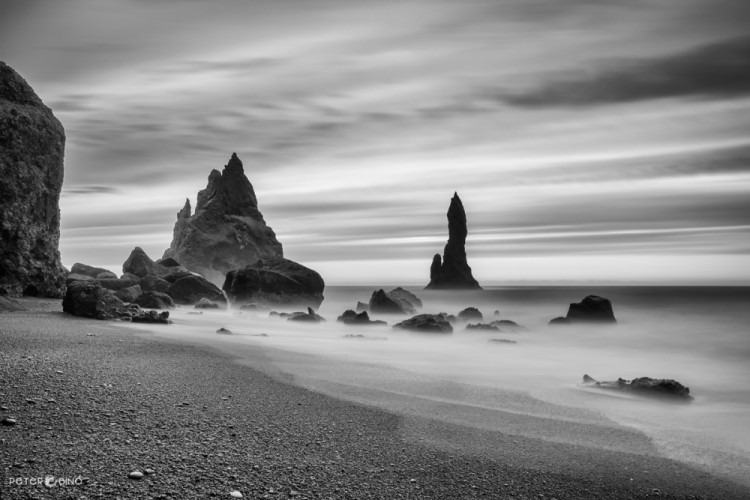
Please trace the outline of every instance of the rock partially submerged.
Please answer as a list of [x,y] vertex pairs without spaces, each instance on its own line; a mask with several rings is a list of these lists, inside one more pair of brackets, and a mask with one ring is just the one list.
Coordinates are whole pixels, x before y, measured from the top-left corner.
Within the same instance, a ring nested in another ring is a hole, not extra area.
[[480,323],[472,324],[470,323],[466,325],[465,330],[469,330],[490,331],[501,331],[497,326],[490,324]]
[[566,316],[555,318],[548,323],[554,325],[576,323],[617,323],[613,311],[611,301],[603,297],[593,295],[589,295],[578,303],[571,303]]
[[223,289],[232,302],[237,304],[252,303],[259,303],[281,305],[292,305],[312,307],[319,307],[324,298],[323,293],[325,286],[323,278],[315,271],[288,259],[272,257],[261,259],[241,269],[228,272],[223,285]]
[[453,328],[449,322],[441,314],[420,314],[399,323],[393,326],[394,329],[401,329],[419,332],[442,333],[453,333]]
[[489,323],[492,325],[498,327],[501,331],[508,332],[517,332],[526,330],[527,328],[511,320],[500,319],[502,320],[496,320]]
[[471,320],[479,321],[483,321],[483,316],[481,312],[477,308],[473,307],[469,307],[459,312],[457,316],[459,320],[466,321],[473,321]]
[[288,321],[312,322],[316,322],[326,321],[323,317],[317,314],[312,308],[308,307],[307,312],[295,312],[288,315],[287,318]]
[[689,388],[674,380],[670,379],[654,379],[647,377],[636,378],[630,381],[620,378],[615,381],[610,381],[598,382],[587,374],[583,376],[583,384],[589,386],[605,389],[629,392],[639,395],[685,401],[690,401],[694,398],[690,394]]
[[63,311],[74,315],[104,320],[118,319],[136,322],[159,323],[168,323],[169,312],[144,311],[136,304],[126,304],[118,298],[113,291],[109,290],[94,282],[79,281],[71,284],[67,289],[63,301]]
[[4,62],[0,63],[0,294],[14,296],[62,297],[65,285],[65,270],[61,264],[59,252],[60,220],[59,200],[63,182],[63,169],[65,134],[62,125],[25,80]]
[[386,293],[383,288],[373,292],[368,305],[369,312],[376,314],[415,314],[422,306],[421,300],[412,293],[400,287],[398,287]]
[[164,311],[160,312],[153,310],[143,311],[139,314],[131,316],[131,321],[135,323],[145,323],[166,324],[170,324],[171,322],[169,319],[169,311]]
[[346,310],[342,315],[337,318],[337,321],[342,322],[345,324],[372,325],[384,325],[388,324],[384,321],[376,320],[371,320],[366,310],[358,313],[353,310]]
[[201,298],[194,306],[195,309],[223,309],[224,305],[218,303],[205,298]]
[[187,199],[184,208],[178,212],[171,246],[164,253],[164,258],[173,258],[192,271],[196,272],[220,286],[225,280],[225,274],[233,270],[241,269],[263,258],[283,258],[282,246],[272,229],[267,225],[258,207],[257,199],[252,185],[245,175],[242,163],[235,153],[231,157],[222,171],[211,170],[206,188],[198,193],[195,213],[191,215],[191,206]]
[[449,235],[448,241],[445,246],[442,260],[440,254],[435,254],[430,270],[430,281],[426,288],[431,289],[482,289],[473,276],[471,269],[468,264],[465,247],[466,238],[468,234],[466,216],[463,204],[455,192],[447,212]]

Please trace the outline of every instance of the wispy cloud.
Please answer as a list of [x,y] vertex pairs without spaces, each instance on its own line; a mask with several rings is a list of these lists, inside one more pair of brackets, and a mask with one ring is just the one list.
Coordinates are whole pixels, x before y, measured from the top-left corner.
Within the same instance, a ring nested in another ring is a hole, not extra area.
[[499,94],[498,99],[511,105],[529,107],[560,106],[585,106],[622,103],[663,98],[687,98],[716,99],[737,98],[750,96],[750,37],[740,37],[699,47],[672,55],[645,59],[625,59],[562,75],[553,75],[548,82],[535,89],[515,93]]

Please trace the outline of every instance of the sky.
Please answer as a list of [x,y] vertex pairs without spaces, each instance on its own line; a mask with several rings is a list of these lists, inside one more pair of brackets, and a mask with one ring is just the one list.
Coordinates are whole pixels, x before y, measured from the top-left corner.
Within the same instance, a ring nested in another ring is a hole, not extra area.
[[571,282],[706,283],[750,284],[750,7],[748,0],[218,0],[2,0],[0,7],[0,57],[23,76],[63,123],[67,137],[60,248],[64,265],[82,262],[118,271],[135,245],[158,259],[170,244],[177,211],[204,186],[211,169],[221,169],[236,151],[257,194],[261,211],[283,245],[285,256],[319,271],[329,285],[362,283],[427,284],[433,254],[441,253],[447,238],[447,209],[454,190],[461,196],[468,218],[467,257],[480,284]]

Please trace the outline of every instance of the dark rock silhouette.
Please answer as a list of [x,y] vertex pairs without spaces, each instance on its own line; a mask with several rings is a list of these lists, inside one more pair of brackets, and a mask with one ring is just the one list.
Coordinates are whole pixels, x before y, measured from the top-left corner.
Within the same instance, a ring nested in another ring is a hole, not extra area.
[[171,284],[166,293],[173,299],[175,303],[186,305],[194,304],[205,298],[216,302],[225,303],[226,300],[221,290],[214,284],[202,277],[194,275],[190,275],[180,279]]
[[369,309],[369,304],[364,303],[360,301],[358,301],[356,305],[356,312],[361,312],[368,311]]
[[62,125],[24,79],[5,63],[0,61],[0,164],[2,171],[0,178],[0,293],[12,296],[25,295],[47,297],[62,297],[65,286],[65,270],[61,264],[59,251],[60,223],[59,199],[63,181],[63,169],[65,134]]
[[245,175],[242,163],[234,153],[223,171],[213,170],[209,175],[207,187],[198,193],[196,209],[192,216],[189,200],[178,213],[171,245],[164,253],[164,259],[173,258],[191,271],[198,273],[220,286],[229,271],[240,269],[262,258],[274,257],[283,258],[283,250],[273,231],[266,223],[259,209],[253,187]]
[[580,303],[570,303],[566,317],[556,317],[549,322],[550,325],[561,325],[575,323],[616,323],[616,321],[610,300],[599,296],[591,295],[586,297]]
[[419,314],[421,315],[414,316],[393,326],[394,329],[402,329],[420,332],[443,333],[452,333],[453,328],[445,318],[445,317],[439,314],[435,315],[431,314]]
[[469,321],[473,320],[482,321],[483,317],[482,313],[475,307],[469,307],[459,312],[457,316],[459,320],[465,321]]
[[447,215],[448,219],[449,236],[442,259],[439,254],[434,255],[430,271],[430,282],[426,288],[431,289],[482,289],[474,278],[467,262],[465,247],[466,238],[468,234],[466,216],[463,205],[458,195],[454,193]]
[[96,282],[105,288],[115,291],[121,290],[125,288],[131,287],[139,284],[141,280],[136,277],[136,279],[124,278],[110,278],[96,279]]
[[352,310],[346,310],[342,315],[337,318],[337,321],[347,324],[382,325],[386,325],[386,321],[374,320],[370,320],[368,313],[365,311],[358,313]]
[[690,394],[689,388],[674,380],[668,379],[654,379],[647,377],[636,378],[630,381],[620,378],[616,381],[606,382],[598,382],[587,374],[583,376],[583,384],[592,386],[603,389],[608,389],[626,391],[639,395],[686,401],[690,401],[694,398]]
[[131,317],[131,321],[135,323],[148,323],[165,324],[169,324],[172,322],[168,319],[169,317],[169,311],[164,311],[160,312],[152,310],[147,311],[143,311],[138,314],[136,314]]
[[502,331],[509,332],[517,332],[526,330],[527,328],[514,322],[515,321],[502,319],[500,320],[495,320],[489,323],[497,327]]
[[422,302],[415,295],[400,287],[398,287],[386,293],[382,288],[372,293],[368,306],[369,311],[374,314],[415,314],[418,309],[422,307]]
[[117,276],[109,270],[102,268],[95,267],[80,263],[75,263],[70,270],[70,274],[84,275],[93,278],[99,278],[106,279],[117,278]]
[[291,260],[278,257],[261,259],[241,269],[228,272],[224,282],[223,289],[233,303],[260,303],[284,305],[302,305],[310,307],[319,307],[324,298],[323,293],[325,286],[323,278],[315,271]]

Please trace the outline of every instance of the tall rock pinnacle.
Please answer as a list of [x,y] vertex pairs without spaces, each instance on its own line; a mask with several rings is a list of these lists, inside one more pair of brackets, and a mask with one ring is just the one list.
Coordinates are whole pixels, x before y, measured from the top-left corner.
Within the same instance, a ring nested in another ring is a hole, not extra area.
[[0,294],[61,297],[64,290],[65,271],[61,264],[59,251],[60,221],[59,199],[62,187],[65,138],[64,128],[24,79],[4,63],[0,61]]
[[449,234],[449,238],[444,250],[442,260],[440,254],[435,254],[430,270],[430,282],[426,288],[431,289],[482,289],[474,278],[467,262],[465,247],[466,238],[468,233],[466,216],[463,205],[458,195],[454,193],[447,213]]
[[178,213],[171,245],[164,253],[164,258],[172,257],[189,270],[199,273],[220,286],[224,281],[226,272],[247,266],[264,257],[283,257],[282,246],[272,229],[267,226],[258,206],[257,199],[252,185],[245,175],[242,161],[233,153],[223,171],[212,170],[208,178],[207,187],[198,193],[195,212],[192,216],[189,200]]

